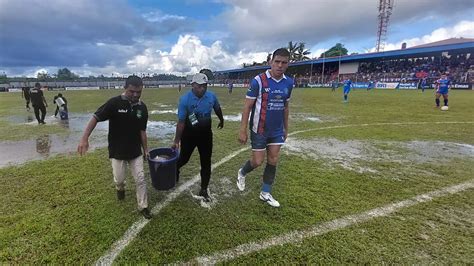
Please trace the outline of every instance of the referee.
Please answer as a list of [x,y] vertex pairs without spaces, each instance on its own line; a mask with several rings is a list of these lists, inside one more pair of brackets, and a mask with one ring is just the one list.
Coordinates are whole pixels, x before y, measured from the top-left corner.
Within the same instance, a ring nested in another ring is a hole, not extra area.
[[221,108],[216,95],[212,92],[207,90],[208,77],[202,73],[198,73],[193,76],[192,83],[192,89],[180,98],[178,108],[178,120],[174,142],[172,146],[175,149],[181,146],[177,167],[177,180],[179,180],[179,169],[188,162],[196,146],[200,155],[200,162],[201,168],[200,172],[201,178],[201,188],[199,195],[208,203],[211,199],[208,191],[208,187],[211,175],[211,162],[213,143],[213,139],[211,115],[213,109],[220,121],[217,128],[222,129],[224,125],[224,121]]

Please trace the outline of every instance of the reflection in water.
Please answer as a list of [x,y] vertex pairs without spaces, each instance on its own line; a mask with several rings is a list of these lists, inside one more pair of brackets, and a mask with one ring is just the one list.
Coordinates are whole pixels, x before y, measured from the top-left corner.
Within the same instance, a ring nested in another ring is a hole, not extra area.
[[67,119],[65,120],[60,120],[59,123],[63,128],[68,129],[70,128],[69,124],[69,120]]
[[49,135],[42,135],[36,139],[36,151],[40,154],[44,156],[49,156],[50,151],[51,147],[51,140]]
[[[87,114],[69,113],[69,120],[60,120],[53,117],[55,116],[46,116],[46,127],[56,125],[63,127],[69,132],[64,135],[60,135],[54,134],[41,136],[37,138],[17,141],[0,141],[0,168],[10,165],[16,165],[35,160],[41,160],[57,154],[63,154],[67,153],[76,154],[76,149],[85,128],[92,116],[91,114]],[[149,121],[147,128],[148,139],[156,138],[161,141],[170,141],[175,133],[176,123],[168,121]],[[107,147],[108,122],[102,122],[97,124],[96,128],[89,139],[91,151],[97,148]],[[12,116],[8,118],[12,123],[19,124],[31,125],[31,131],[35,130],[38,126],[34,117],[30,112],[29,114]]]
[[33,115],[29,114],[28,114],[25,121],[27,123],[29,123],[33,121]]

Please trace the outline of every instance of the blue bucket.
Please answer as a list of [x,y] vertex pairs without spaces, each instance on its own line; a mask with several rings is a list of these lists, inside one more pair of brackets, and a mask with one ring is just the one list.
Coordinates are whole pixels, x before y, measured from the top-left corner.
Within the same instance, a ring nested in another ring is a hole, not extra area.
[[63,120],[68,120],[68,112],[64,110],[60,110],[59,112],[60,116],[60,119]]
[[[176,186],[176,182],[177,162],[179,155],[179,151],[169,148],[159,148],[149,151],[150,156],[148,160],[151,178],[153,187],[158,190],[168,190]],[[161,160],[153,159],[157,156],[165,156],[168,158],[166,160],[160,159]]]

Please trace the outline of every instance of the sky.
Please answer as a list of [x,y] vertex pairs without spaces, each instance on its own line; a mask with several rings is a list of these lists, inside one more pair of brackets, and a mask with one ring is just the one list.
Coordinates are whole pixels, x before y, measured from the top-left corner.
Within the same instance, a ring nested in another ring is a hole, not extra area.
[[[376,43],[378,0],[165,0],[0,0],[0,72],[10,76],[22,76],[33,77],[40,72],[57,73],[57,69],[66,67],[80,76],[99,75],[109,76],[148,73],[160,73],[180,75],[194,74],[205,67],[213,71],[240,68],[243,63],[263,62],[268,54],[281,47],[286,47],[289,41],[303,42],[311,52],[311,57],[316,57],[337,43],[341,43],[351,52],[363,53],[373,51]],[[394,0],[394,6],[388,29],[385,50],[399,49],[405,41],[408,47],[455,37],[474,38],[474,0]]]

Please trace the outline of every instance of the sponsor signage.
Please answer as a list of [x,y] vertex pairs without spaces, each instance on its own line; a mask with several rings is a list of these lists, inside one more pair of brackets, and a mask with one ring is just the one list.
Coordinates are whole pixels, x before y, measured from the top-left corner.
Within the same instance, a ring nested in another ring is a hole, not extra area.
[[399,83],[397,88],[400,89],[417,89],[417,84],[415,83]]
[[352,83],[352,88],[365,89],[367,89],[369,84],[364,82],[354,82],[356,83]]
[[397,88],[398,84],[399,83],[391,83],[381,82],[377,82],[375,86],[376,88],[381,89],[393,89]]
[[308,85],[307,83],[308,87],[315,88],[330,88],[331,86],[331,84],[327,83],[312,83],[314,84],[308,83]]
[[472,84],[468,83],[455,83],[453,84],[452,84],[451,88],[454,89],[461,89],[468,90],[472,89]]

